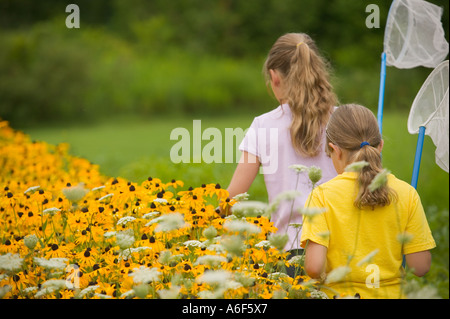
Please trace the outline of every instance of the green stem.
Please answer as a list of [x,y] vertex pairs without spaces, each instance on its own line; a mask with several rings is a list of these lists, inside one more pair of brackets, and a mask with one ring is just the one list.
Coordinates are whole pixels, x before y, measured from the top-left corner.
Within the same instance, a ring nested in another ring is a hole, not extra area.
[[16,227],[18,231],[18,235],[21,236],[20,228],[17,221],[17,217],[16,210],[15,212],[14,206],[11,205],[12,209],[13,209],[13,213],[15,221]]
[[[290,214],[286,229],[285,234],[287,233],[288,229],[293,213],[293,208],[295,200],[296,199],[293,199],[291,205]],[[299,175],[301,174],[297,173],[296,183],[295,190],[297,191],[299,179]]]
[[349,266],[350,262],[353,258],[356,252],[358,240],[359,231],[361,219],[361,214],[362,216],[361,210],[359,210],[358,219],[356,228],[355,239],[355,243],[354,248],[352,253],[349,257],[347,262],[347,266]]

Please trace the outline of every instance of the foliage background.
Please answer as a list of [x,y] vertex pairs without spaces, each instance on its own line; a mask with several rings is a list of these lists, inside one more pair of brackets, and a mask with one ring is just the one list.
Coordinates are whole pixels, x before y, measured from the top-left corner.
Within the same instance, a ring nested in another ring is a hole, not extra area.
[[[267,51],[279,36],[287,32],[305,32],[311,35],[335,69],[334,85],[342,102],[358,102],[373,108],[377,105],[378,96],[380,55],[383,49],[384,27],[391,1],[307,0],[258,0],[244,1],[228,0],[208,1],[202,0],[152,1],[136,0],[122,1],[114,0],[76,1],[80,9],[81,29],[66,29],[66,6],[73,1],[49,0],[45,1],[21,0],[0,0],[0,70],[1,116],[17,126],[47,122],[94,121],[109,114],[132,113],[148,117],[157,114],[211,114],[241,110],[266,111],[273,107],[274,100],[268,99],[260,71]],[[388,67],[386,110],[407,110],[430,69],[422,68],[400,71]],[[368,29],[365,24],[368,14],[365,9],[372,2],[380,7],[380,28]],[[444,7],[443,21],[448,39],[448,1],[430,1]]]
[[[202,119],[205,127],[248,127],[253,117],[273,109],[277,103],[266,88],[262,74],[262,65],[269,48],[278,37],[287,32],[305,32],[311,35],[334,69],[332,81],[341,103],[357,102],[377,111],[380,65],[385,23],[391,2],[386,0],[216,0],[149,0],[73,0],[0,0],[0,117],[9,121],[14,128],[24,130],[34,138],[54,143],[69,142],[73,153],[99,164],[103,173],[127,178],[139,182],[151,175],[167,180],[174,178],[183,179],[187,186],[197,186],[203,183],[218,182],[226,186],[234,169],[235,164],[174,164],[169,161],[169,149],[174,142],[169,140],[170,131],[177,126],[191,129],[193,119]],[[420,67],[407,70],[387,68],[384,135],[386,145],[383,155],[384,165],[402,179],[410,179],[416,136],[410,136],[406,130],[406,121],[412,101],[431,70]],[[439,169],[434,162],[434,148],[432,142],[426,138],[418,189],[423,200],[438,247],[435,251],[432,271],[422,282],[430,282],[439,287],[441,295],[448,298],[448,174]],[[76,3],[80,9],[81,29],[66,29],[66,5]],[[368,13],[364,10],[369,3],[380,7],[380,28],[368,29],[365,24]],[[447,40],[449,36],[449,2],[445,0],[429,0],[445,9],[442,20]],[[262,176],[258,176],[249,193],[256,199],[266,199]]]

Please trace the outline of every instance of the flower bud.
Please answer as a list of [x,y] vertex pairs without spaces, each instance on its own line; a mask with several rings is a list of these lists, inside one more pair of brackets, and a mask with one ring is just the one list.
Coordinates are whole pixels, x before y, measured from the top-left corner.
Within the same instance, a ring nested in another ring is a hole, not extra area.
[[282,234],[284,235],[279,234],[278,235],[274,235],[270,236],[269,240],[270,244],[279,250],[283,250],[289,238],[287,234]]
[[138,285],[134,287],[133,286],[133,290],[136,296],[141,299],[145,299],[145,297],[149,294],[150,290],[150,286],[148,284],[144,283]]
[[322,177],[322,170],[318,167],[314,166],[311,166],[308,171],[308,174],[309,178],[314,185],[318,182],[319,182]]
[[89,191],[89,189],[84,188],[84,185],[85,184],[81,183],[76,186],[64,188],[62,190],[63,193],[66,198],[73,203],[76,203],[82,199]]
[[387,183],[388,176],[390,173],[390,171],[386,169],[384,169],[376,175],[371,182],[368,187],[369,191],[373,192],[378,189],[385,186]]
[[208,240],[211,240],[215,238],[216,235],[217,237],[217,231],[214,226],[209,226],[208,228],[204,229],[203,234]]
[[245,246],[240,236],[236,235],[232,235],[222,239],[222,240],[220,244],[224,247],[227,252],[234,256],[242,256],[242,255],[245,250]]
[[38,241],[38,239],[36,235],[32,234],[33,235],[29,235],[24,238],[24,243],[27,248],[31,250],[33,250],[35,247]]
[[348,172],[361,172],[364,167],[369,166],[369,163],[365,161],[357,161],[359,162],[354,162],[345,167],[345,171]]

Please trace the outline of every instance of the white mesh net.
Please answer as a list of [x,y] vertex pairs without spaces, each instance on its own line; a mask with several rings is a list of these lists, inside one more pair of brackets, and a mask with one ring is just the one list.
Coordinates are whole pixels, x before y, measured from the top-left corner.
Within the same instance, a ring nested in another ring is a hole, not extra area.
[[413,68],[419,66],[434,68],[447,56],[449,49],[449,45],[445,38],[445,34],[442,26],[441,19],[443,8],[423,0],[394,0],[391,6],[386,24],[384,42],[384,51],[386,54],[386,65],[393,66],[402,69]]
[[447,60],[437,66],[430,74],[424,83],[413,101],[408,120],[408,130],[410,134],[418,134],[420,126],[424,126],[426,135],[430,136],[436,147],[435,158],[436,162],[444,171],[449,172],[449,61]]

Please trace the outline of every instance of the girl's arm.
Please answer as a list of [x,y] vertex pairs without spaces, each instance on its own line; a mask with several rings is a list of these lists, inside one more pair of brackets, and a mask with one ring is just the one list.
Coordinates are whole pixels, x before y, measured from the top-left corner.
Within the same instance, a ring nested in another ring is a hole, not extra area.
[[327,247],[324,246],[309,240],[305,248],[305,269],[307,273],[311,278],[316,279],[325,279],[325,270],[327,251]]
[[405,258],[407,266],[411,269],[414,274],[415,275],[421,277],[425,275],[429,270],[431,266],[431,255],[430,251],[426,250],[427,251],[424,251],[408,254],[405,255]]
[[241,155],[241,157],[235,171],[230,183],[228,189],[227,189],[231,198],[239,194],[247,192],[255,178],[259,170],[260,164],[259,159],[254,155],[244,151]]

